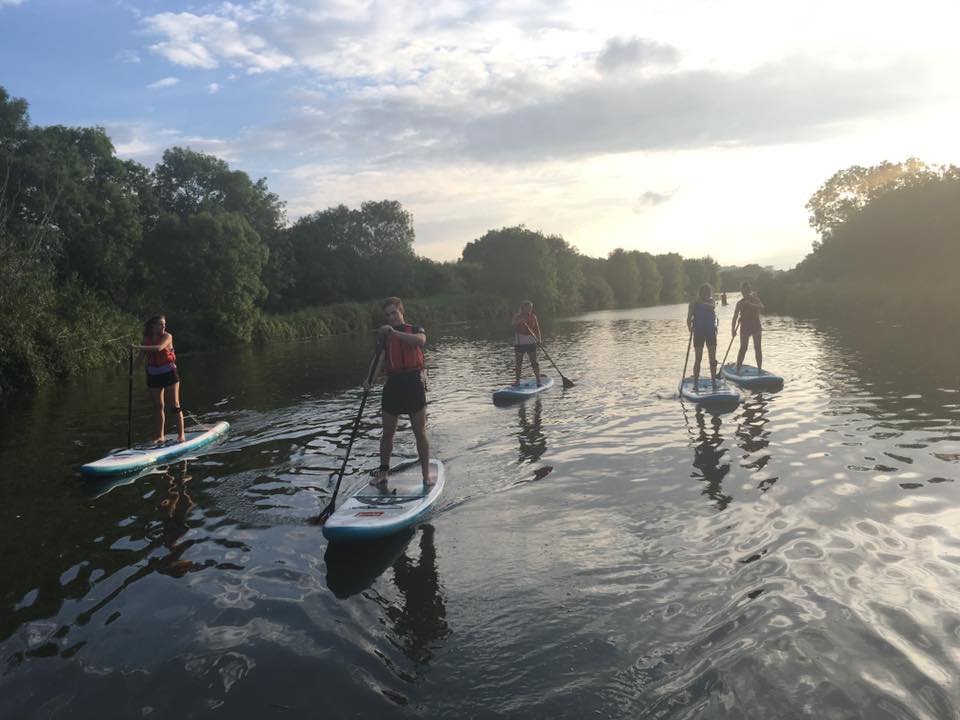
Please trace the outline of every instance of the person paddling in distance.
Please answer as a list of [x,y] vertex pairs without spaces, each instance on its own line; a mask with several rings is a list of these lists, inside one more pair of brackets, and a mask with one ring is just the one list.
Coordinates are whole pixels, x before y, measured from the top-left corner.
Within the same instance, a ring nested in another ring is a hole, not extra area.
[[180,377],[177,367],[172,335],[166,331],[166,318],[159,314],[150,318],[145,324],[142,344],[131,344],[132,349],[139,350],[138,363],[145,360],[147,384],[153,402],[157,431],[155,442],[161,445],[165,440],[165,408],[175,417],[178,429],[178,442],[185,442],[184,417],[180,402]]
[[521,372],[524,355],[528,355],[538,388],[542,385],[537,355],[538,344],[542,344],[542,337],[537,317],[533,310],[533,303],[528,300],[523,300],[520,305],[512,320],[515,344],[515,381],[512,385],[517,387],[520,383]]
[[[422,349],[426,342],[425,328],[405,322],[403,302],[397,297],[388,297],[381,304],[388,323],[378,329],[382,351],[377,354],[375,369],[367,376],[376,378],[385,373],[386,378],[382,394],[382,420],[383,426],[380,444],[380,465],[370,484],[379,485],[387,482],[394,438],[400,415],[408,415],[415,437],[424,486],[432,486],[435,482],[430,475],[430,461],[429,445],[426,433],[426,396],[422,373],[424,366],[424,357]],[[370,385],[365,378],[363,387],[368,390]]]
[[694,390],[699,393],[699,378],[704,345],[708,348],[711,380],[713,391],[717,392],[716,375],[716,369],[717,322],[712,287],[708,282],[700,286],[697,299],[689,304],[687,320],[688,329],[693,333],[693,339],[695,354],[695,360],[693,368]]
[[758,374],[762,373],[762,345],[761,341],[762,333],[760,314],[764,307],[758,296],[752,291],[752,287],[748,281],[744,281],[741,285],[742,297],[736,304],[732,320],[732,335],[736,335],[738,317],[740,321],[740,347],[738,353],[735,372],[740,373],[750,339],[753,338],[753,342]]

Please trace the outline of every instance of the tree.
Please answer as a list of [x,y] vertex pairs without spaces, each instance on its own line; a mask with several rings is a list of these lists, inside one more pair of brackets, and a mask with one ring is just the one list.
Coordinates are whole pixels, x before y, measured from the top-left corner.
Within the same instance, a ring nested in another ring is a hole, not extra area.
[[639,301],[641,305],[646,306],[657,305],[660,300],[662,281],[657,264],[652,255],[646,252],[633,252],[634,258],[640,277],[640,294]]
[[683,257],[676,253],[659,254],[654,258],[661,278],[660,303],[669,304],[683,302],[686,296],[686,276]]
[[688,298],[693,299],[696,295],[701,285],[708,282],[713,288],[717,288],[719,279],[719,264],[710,257],[706,256],[698,259],[684,259],[684,269],[686,276],[686,293]]

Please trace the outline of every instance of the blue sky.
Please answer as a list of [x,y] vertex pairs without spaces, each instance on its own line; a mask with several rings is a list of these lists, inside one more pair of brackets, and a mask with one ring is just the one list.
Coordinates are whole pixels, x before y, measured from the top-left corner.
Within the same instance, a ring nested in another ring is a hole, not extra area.
[[918,157],[930,163],[960,163],[960,91],[954,77],[960,55],[953,37],[960,13],[950,2],[816,1],[787,4],[756,0],[637,2],[549,0],[407,2],[403,0],[203,2],[71,0],[0,0],[0,85],[29,103],[32,123],[106,127],[120,155],[154,166],[165,148],[180,145],[211,153],[267,183],[287,204],[289,220],[328,206],[388,198],[399,200],[414,214],[418,253],[440,260],[456,259],[465,244],[492,228],[518,224],[561,235],[587,255],[604,256],[616,247],[697,256],[709,254],[724,264],[755,262],[789,268],[808,252],[814,237],[803,205],[820,184],[843,167]]

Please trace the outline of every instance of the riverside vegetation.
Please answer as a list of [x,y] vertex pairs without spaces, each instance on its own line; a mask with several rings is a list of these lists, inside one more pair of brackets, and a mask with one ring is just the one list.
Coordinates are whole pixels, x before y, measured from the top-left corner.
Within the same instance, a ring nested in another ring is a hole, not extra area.
[[[919,161],[839,172],[811,200],[812,221],[823,237],[809,257],[787,274],[756,266],[723,269],[710,257],[694,258],[616,249],[605,258],[585,257],[561,237],[519,226],[494,229],[466,243],[459,261],[440,263],[414,254],[413,217],[397,201],[383,200],[317,210],[288,224],[283,201],[261,179],[254,181],[219,158],[180,147],[169,148],[154,169],[118,157],[104,129],[30,125],[26,100],[12,97],[0,86],[0,390],[36,385],[126,358],[126,343],[139,337],[142,318],[160,312],[168,314],[180,351],[362,331],[380,323],[376,299],[390,293],[405,297],[409,315],[424,323],[507,317],[520,296],[530,298],[542,314],[682,302],[704,281],[731,290],[733,280],[755,280],[770,311],[813,313],[833,310],[836,294],[863,286],[862,302],[872,304],[870,281],[881,268],[894,274],[916,259],[914,249],[958,252],[945,238],[957,236],[957,168],[930,169]],[[946,264],[932,257],[925,265],[934,282],[953,280]]]

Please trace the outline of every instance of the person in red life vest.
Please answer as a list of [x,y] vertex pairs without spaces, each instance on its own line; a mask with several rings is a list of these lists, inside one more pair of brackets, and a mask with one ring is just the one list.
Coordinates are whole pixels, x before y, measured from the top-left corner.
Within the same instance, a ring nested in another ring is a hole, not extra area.
[[764,307],[758,296],[753,292],[749,282],[744,281],[741,286],[742,297],[736,304],[732,320],[732,333],[735,337],[738,316],[740,320],[740,346],[737,358],[736,371],[739,375],[747,350],[749,340],[753,338],[754,349],[758,372],[762,370],[762,345],[761,341],[762,333],[760,314]]
[[[382,306],[388,322],[379,328],[382,351],[378,353],[373,374],[375,378],[385,373],[386,378],[382,394],[382,418],[383,428],[380,445],[380,465],[371,483],[377,485],[387,482],[395,432],[400,415],[408,415],[415,437],[424,486],[432,486],[436,481],[430,476],[429,445],[426,433],[426,396],[422,373],[424,366],[424,357],[422,349],[426,342],[425,328],[405,322],[402,299],[390,296],[383,301]],[[370,387],[365,378],[364,383],[365,390]]]
[[538,387],[542,385],[540,378],[540,370],[537,357],[537,350],[538,344],[542,344],[542,337],[537,317],[533,310],[533,302],[526,300],[520,303],[519,311],[514,314],[512,321],[514,333],[515,365],[515,379],[514,386],[519,385],[524,354],[528,356]]
[[145,361],[147,382],[153,402],[157,427],[156,443],[163,443],[165,439],[165,409],[169,410],[174,416],[177,422],[179,442],[185,442],[184,417],[180,404],[180,379],[177,367],[172,335],[166,331],[166,319],[163,315],[151,317],[145,324],[142,344],[133,344],[131,348],[141,351],[137,362]]

